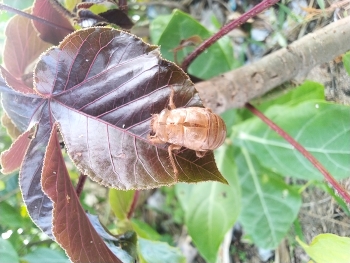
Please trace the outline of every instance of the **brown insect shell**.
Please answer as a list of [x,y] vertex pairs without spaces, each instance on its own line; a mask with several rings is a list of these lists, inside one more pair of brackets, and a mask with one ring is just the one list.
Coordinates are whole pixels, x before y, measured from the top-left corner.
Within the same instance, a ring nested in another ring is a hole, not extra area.
[[152,123],[151,124],[154,135],[152,137],[168,143],[188,148],[197,151],[204,151],[213,150],[219,147],[224,141],[226,137],[226,127],[224,121],[217,115],[211,112],[209,108],[191,107],[187,108],[165,109],[159,114],[153,115]]

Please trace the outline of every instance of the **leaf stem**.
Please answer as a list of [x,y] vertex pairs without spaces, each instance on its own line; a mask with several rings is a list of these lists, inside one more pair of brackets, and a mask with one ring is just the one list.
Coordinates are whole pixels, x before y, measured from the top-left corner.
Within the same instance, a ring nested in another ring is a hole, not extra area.
[[87,176],[88,175],[86,175],[82,173],[81,173],[79,177],[79,178],[76,188],[76,193],[79,198],[80,196],[82,191],[84,187],[85,181],[86,183]]
[[22,11],[15,8],[9,6],[5,4],[0,4],[0,10],[4,10],[21,16],[34,20],[55,28],[64,30],[70,33],[73,32],[72,30],[67,28],[51,22],[47,20],[33,15]]
[[184,59],[181,67],[186,73],[190,63],[196,58],[205,50],[207,49],[218,40],[237,27],[241,25],[247,21],[254,16],[275,4],[280,0],[265,0],[253,7],[253,8],[242,15],[237,19],[232,21],[225,25],[215,34],[206,40]]
[[350,196],[348,192],[335,180],[322,164],[301,145],[296,141],[288,134],[276,124],[265,116],[265,115],[248,102],[245,107],[267,124],[270,128],[276,132],[281,136],[287,141],[307,159],[322,173],[326,181],[331,184],[341,197],[350,205]]
[[130,219],[136,207],[139,197],[140,192],[139,190],[135,190],[133,200],[127,215],[127,219]]

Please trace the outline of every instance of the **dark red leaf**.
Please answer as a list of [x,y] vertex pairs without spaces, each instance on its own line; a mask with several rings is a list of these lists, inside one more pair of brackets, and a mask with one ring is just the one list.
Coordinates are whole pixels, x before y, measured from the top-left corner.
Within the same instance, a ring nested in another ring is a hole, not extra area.
[[33,5],[32,14],[38,17],[42,18],[60,26],[60,28],[56,28],[43,23],[40,21],[32,21],[35,27],[39,33],[40,38],[45,41],[57,45],[66,36],[70,33],[74,31],[74,29],[71,23],[67,17],[60,12],[53,6],[49,0],[35,0]]
[[45,157],[45,163],[42,174],[42,187],[46,194],[50,197],[54,204],[53,213],[52,230],[57,242],[64,248],[67,254],[73,262],[77,263],[96,262],[121,262],[110,250],[95,230],[83,209],[73,187],[64,162],[58,138],[57,130],[57,126],[53,125]]
[[15,171],[19,169],[21,165],[24,158],[24,156],[31,140],[33,132],[29,130],[23,133],[14,141],[9,149],[1,153],[0,157],[0,161],[2,168],[1,172],[5,174],[7,174]]
[[[53,48],[43,55],[35,70],[34,77],[36,94],[25,94],[0,86],[3,108],[22,133],[37,124],[37,131],[29,146],[22,163],[20,174],[20,186],[30,215],[35,223],[52,238],[51,228],[53,203],[43,192],[40,184],[45,152],[54,122],[58,123],[70,156],[80,170],[102,184],[122,189],[140,189],[157,187],[176,183],[175,176],[168,156],[167,145],[151,145],[147,137],[150,132],[151,115],[160,112],[167,106],[171,87],[175,90],[174,101],[177,107],[202,106],[198,94],[184,72],[175,65],[162,59],[157,48],[146,44],[141,40],[127,33],[108,28],[91,28],[70,34],[58,47]],[[217,170],[212,153],[208,153],[204,158],[198,158],[194,151],[185,149],[174,155],[179,172],[177,180],[185,182],[196,182],[210,180],[226,182]],[[58,196],[58,201],[67,197]],[[46,166],[49,159],[45,159]]]
[[8,84],[18,91],[24,93],[34,93],[32,86],[32,77],[27,82],[24,78],[24,76],[29,73],[32,75],[33,68],[41,53],[47,50],[51,45],[42,41],[37,35],[37,33],[29,19],[21,16],[16,15],[9,21],[5,31],[6,40],[4,45],[3,60],[5,70],[1,68],[2,75],[6,80]]
[[[175,178],[168,154],[166,145],[151,145],[147,137],[150,132],[151,115],[159,112],[167,106],[171,88],[175,90],[175,103],[178,107],[201,106],[200,100],[193,85],[183,71],[172,63],[161,59],[158,49],[127,33],[107,28],[92,28],[76,32],[65,39],[58,48],[53,48],[43,55],[35,70],[35,89],[43,98],[47,98],[50,104],[50,113],[53,119],[58,122],[68,153],[81,172],[104,185],[122,189],[139,189],[152,188],[176,183]],[[198,158],[193,150],[185,150],[175,155],[176,162],[179,167],[178,181],[195,182],[209,180],[226,181],[217,170],[212,153],[208,153],[204,158]]]

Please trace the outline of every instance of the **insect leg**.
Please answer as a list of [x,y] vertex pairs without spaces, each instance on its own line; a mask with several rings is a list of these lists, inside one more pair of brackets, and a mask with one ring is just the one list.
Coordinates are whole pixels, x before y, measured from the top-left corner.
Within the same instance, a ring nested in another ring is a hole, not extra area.
[[153,135],[148,135],[148,140],[153,144],[161,144],[166,143],[160,139],[155,135],[151,136]]
[[169,145],[168,150],[168,152],[171,164],[172,165],[175,176],[175,180],[177,183],[178,179],[178,171],[176,167],[175,162],[173,155],[173,150],[177,150],[181,148],[181,146],[175,145],[171,144],[173,145]]
[[170,86],[171,90],[171,92],[169,100],[169,106],[170,110],[175,109],[176,107],[173,100],[174,94],[174,90],[172,86]]

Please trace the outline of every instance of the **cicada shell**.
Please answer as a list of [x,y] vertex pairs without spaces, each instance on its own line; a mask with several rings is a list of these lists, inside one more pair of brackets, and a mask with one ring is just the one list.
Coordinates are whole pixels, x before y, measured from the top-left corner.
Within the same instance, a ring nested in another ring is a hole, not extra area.
[[184,147],[196,151],[197,157],[203,157],[207,151],[215,149],[222,145],[226,137],[226,126],[221,117],[214,113],[208,108],[193,107],[183,108],[176,108],[173,102],[174,91],[172,89],[169,102],[169,109],[164,109],[161,113],[152,115],[151,128],[152,132],[149,138],[152,143],[170,143],[168,150],[170,159],[175,175],[179,174],[172,155],[172,151]]

